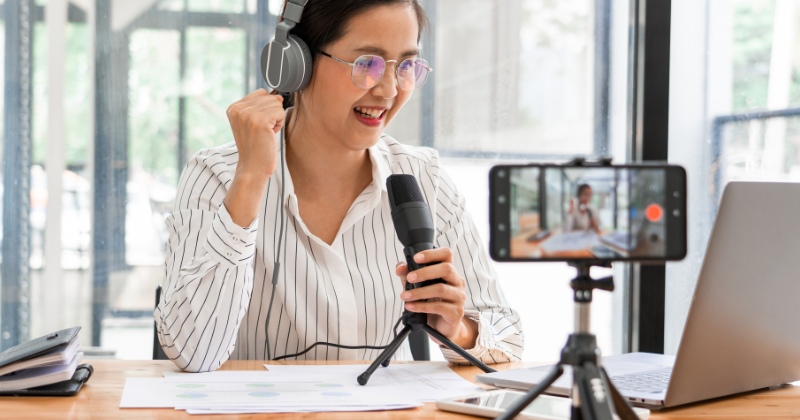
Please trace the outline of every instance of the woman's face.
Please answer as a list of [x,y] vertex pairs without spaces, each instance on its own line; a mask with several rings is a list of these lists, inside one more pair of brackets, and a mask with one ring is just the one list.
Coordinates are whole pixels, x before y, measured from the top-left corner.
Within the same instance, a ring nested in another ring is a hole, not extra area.
[[[305,113],[302,124],[307,124],[322,137],[335,141],[349,150],[364,150],[376,144],[382,132],[411,96],[412,92],[402,90],[396,85],[395,63],[387,63],[385,73],[381,81],[371,89],[362,89],[355,86],[351,78],[351,67],[328,57],[319,55],[316,61],[311,82],[302,94],[301,102],[304,106],[299,111]],[[337,41],[324,48],[324,52],[345,61],[352,63],[360,56],[365,54],[381,56],[386,60],[404,60],[418,55],[417,39],[419,27],[414,9],[409,5],[393,5],[372,8],[352,18],[345,28],[345,35]],[[366,120],[358,116],[356,107],[366,110],[379,110],[382,114],[378,119]]]
[[589,187],[583,189],[579,196],[579,200],[580,204],[585,205],[586,205],[590,202],[593,195],[593,190]]

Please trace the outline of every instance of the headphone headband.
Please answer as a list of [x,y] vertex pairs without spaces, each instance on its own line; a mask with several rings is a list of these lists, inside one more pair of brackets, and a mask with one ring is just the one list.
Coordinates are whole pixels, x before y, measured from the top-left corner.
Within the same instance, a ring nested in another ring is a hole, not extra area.
[[276,31],[275,40],[285,47],[288,45],[288,37],[289,31],[295,27],[301,20],[302,15],[304,8],[308,1],[309,0],[289,0],[286,4],[282,14],[282,20],[276,27]]

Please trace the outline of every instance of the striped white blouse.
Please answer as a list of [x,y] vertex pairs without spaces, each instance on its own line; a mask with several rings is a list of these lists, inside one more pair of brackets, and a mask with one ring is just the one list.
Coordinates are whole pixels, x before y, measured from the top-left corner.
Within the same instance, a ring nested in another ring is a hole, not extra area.
[[[403,309],[401,280],[394,273],[396,264],[403,259],[402,245],[396,238],[384,181],[392,173],[412,173],[419,183],[432,214],[437,234],[435,245],[453,250],[455,267],[466,282],[466,315],[480,323],[476,347],[466,350],[488,364],[521,359],[524,339],[519,314],[508,306],[462,196],[441,167],[437,152],[428,148],[405,146],[385,134],[370,150],[373,181],[353,203],[331,246],[314,236],[302,221],[288,170],[284,203],[280,203],[280,168],[275,172],[263,193],[259,215],[249,228],[235,225],[222,202],[234,175],[239,156],[234,142],[198,152],[187,165],[181,177],[174,212],[166,220],[169,232],[162,297],[154,313],[159,340],[167,356],[180,368],[190,371],[213,371],[228,359],[266,360],[267,333],[272,357],[300,352],[319,340],[350,346],[384,346],[393,339],[393,328]],[[374,360],[381,350],[349,350],[319,345],[298,359],[339,360]],[[278,240],[280,204],[285,206],[286,232],[282,247],[281,268],[269,326],[265,324],[272,285],[273,261]],[[412,360],[407,340],[394,357],[398,360]],[[447,360],[458,363],[467,362],[449,349],[441,348]]]

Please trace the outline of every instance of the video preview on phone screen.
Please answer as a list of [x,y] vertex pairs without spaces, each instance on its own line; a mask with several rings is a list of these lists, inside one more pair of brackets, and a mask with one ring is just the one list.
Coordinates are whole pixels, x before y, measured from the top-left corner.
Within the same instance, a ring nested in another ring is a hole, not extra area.
[[532,167],[510,169],[510,197],[511,257],[515,259],[611,259],[653,257],[657,258],[666,256],[665,173],[664,168],[593,168]]

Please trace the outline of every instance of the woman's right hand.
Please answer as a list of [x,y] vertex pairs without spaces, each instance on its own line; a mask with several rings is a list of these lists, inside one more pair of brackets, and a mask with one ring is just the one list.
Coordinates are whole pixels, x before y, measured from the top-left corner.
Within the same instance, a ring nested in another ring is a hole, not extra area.
[[258,89],[228,107],[227,114],[238,150],[239,160],[236,169],[235,177],[246,176],[255,180],[266,182],[275,170],[277,165],[278,147],[276,133],[283,127],[286,116],[283,106],[283,97],[276,95],[271,95],[263,89]]
[[275,134],[280,130],[286,117],[286,113],[283,109],[283,97],[276,95],[271,95],[263,89],[259,89],[227,107],[228,118],[239,155],[239,162],[236,166],[236,175],[243,174],[266,180],[271,176],[277,166],[278,142]]
[[270,95],[264,89],[259,89],[231,105],[227,110],[227,114],[238,150],[238,161],[233,180],[224,200],[225,206],[233,221],[241,227],[249,227],[257,215],[263,191],[276,168],[278,155],[278,143],[276,134],[284,125],[286,114],[283,108],[283,97],[276,95]]

